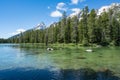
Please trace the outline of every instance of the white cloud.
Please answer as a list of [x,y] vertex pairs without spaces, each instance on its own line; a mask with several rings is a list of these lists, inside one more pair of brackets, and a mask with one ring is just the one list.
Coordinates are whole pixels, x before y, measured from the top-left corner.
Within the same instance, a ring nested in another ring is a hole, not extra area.
[[86,0],[71,0],[71,3],[74,4],[78,4],[80,2],[84,2]]
[[11,35],[16,35],[22,33],[20,32],[25,32],[27,30],[21,29],[17,29],[15,33],[14,31]]
[[78,4],[79,0],[71,0],[71,3],[74,4]]
[[81,11],[82,10],[78,8],[74,8],[70,10],[74,13],[70,14],[70,17],[72,17],[79,14]]
[[66,4],[62,2],[61,2],[57,4],[56,9],[66,11],[67,9]]
[[60,11],[56,10],[57,11],[53,11],[50,16],[53,17],[61,17],[62,15],[62,13]]
[[82,9],[77,8],[73,8],[73,9],[70,10],[74,12],[78,12]]

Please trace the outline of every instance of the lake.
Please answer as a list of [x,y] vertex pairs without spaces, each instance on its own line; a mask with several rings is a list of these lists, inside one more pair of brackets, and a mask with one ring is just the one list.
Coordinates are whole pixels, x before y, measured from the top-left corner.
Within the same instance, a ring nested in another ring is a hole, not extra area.
[[40,46],[42,45],[32,44],[8,44],[0,44],[0,80],[120,80],[120,47],[96,47],[92,48],[93,50],[93,52],[86,52],[85,50],[89,48],[90,47],[86,47],[76,48],[78,47],[70,48],[54,48],[54,50],[52,51],[47,51],[46,48],[42,47]]

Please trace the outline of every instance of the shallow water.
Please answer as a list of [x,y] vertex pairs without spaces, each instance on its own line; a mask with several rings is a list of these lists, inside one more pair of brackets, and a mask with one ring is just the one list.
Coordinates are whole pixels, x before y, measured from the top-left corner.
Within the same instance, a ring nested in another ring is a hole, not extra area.
[[38,47],[41,45],[36,45],[36,47],[30,44],[26,46],[27,45],[11,44],[0,44],[0,80],[120,80],[120,59],[119,61],[120,55],[120,47],[106,47],[92,48],[94,52],[88,52],[84,51],[89,48],[87,47],[75,48],[69,49],[71,48],[55,48],[55,50],[51,51],[47,51],[46,48]]

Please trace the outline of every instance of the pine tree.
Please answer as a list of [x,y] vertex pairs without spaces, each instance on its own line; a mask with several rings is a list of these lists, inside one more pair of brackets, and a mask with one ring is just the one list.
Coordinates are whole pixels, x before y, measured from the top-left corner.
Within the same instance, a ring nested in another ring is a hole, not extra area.
[[76,46],[78,44],[79,40],[78,25],[78,21],[79,21],[77,17],[78,16],[74,16],[72,19],[72,32],[71,37],[72,41],[71,39],[72,43],[76,43]]
[[87,5],[83,10],[82,16],[82,20],[83,32],[83,40],[82,41],[83,45],[87,46],[88,44],[89,46],[89,42],[88,31],[88,26],[87,22],[88,18],[88,14],[89,10]]
[[96,34],[95,32],[96,38],[96,42],[97,44],[101,44],[102,42],[102,20],[100,15],[96,20],[95,24],[96,26]]
[[101,22],[102,32],[102,43],[100,44],[104,45],[108,45],[110,43],[108,43],[110,39],[109,34],[109,17],[107,12],[103,12],[103,14],[101,16],[102,24]]
[[96,34],[96,29],[97,31],[95,23],[96,19],[96,13],[94,9],[92,9],[89,15],[88,20],[88,28],[89,42],[92,43],[96,43],[97,42],[96,37],[98,37]]
[[70,16],[67,20],[67,24],[65,30],[65,42],[67,43],[71,43],[71,20]]
[[63,43],[65,42],[65,34],[66,22],[67,18],[66,13],[65,11],[62,16],[61,22],[60,35],[60,42]]

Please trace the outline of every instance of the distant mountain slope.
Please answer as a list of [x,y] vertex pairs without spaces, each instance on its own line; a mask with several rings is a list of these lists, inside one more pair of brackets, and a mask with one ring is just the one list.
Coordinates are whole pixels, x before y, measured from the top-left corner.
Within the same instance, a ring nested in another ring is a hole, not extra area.
[[38,30],[44,30],[46,27],[46,25],[42,22],[35,27],[31,29],[27,30],[24,32],[22,32],[19,34],[12,36],[9,38],[8,39],[14,38],[18,38],[22,35],[20,34],[24,35],[24,34],[33,30],[33,31]]

